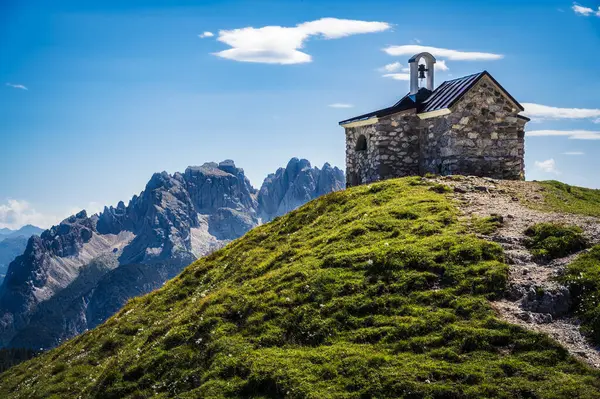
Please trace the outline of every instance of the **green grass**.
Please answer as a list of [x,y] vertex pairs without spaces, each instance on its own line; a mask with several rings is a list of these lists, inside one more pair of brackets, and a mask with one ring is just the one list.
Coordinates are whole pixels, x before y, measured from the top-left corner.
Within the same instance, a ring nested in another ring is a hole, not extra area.
[[596,343],[600,344],[600,245],[597,245],[587,252],[580,255],[571,263],[567,267],[563,276],[560,277],[561,282],[568,286],[574,298],[574,302],[573,306],[575,311],[580,317],[583,323],[581,328],[590,335]]
[[544,210],[554,211],[600,217],[600,190],[584,188],[570,185],[556,181],[545,181],[537,183],[543,188],[543,193],[544,201],[541,205],[528,203],[528,205]]
[[582,229],[577,226],[570,226],[552,223],[540,223],[529,227],[524,233],[528,237],[524,244],[536,258],[543,260],[550,260],[566,256],[586,248],[587,242],[583,234]]
[[13,398],[232,398],[393,398],[519,398],[600,397],[600,374],[572,358],[565,349],[547,337],[498,320],[487,300],[500,297],[506,286],[508,270],[500,246],[469,234],[450,199],[418,178],[403,178],[329,194],[246,234],[223,249],[190,265],[182,274],[151,294],[133,300],[104,324],[32,360],[19,365],[0,376],[0,397]]
[[479,234],[486,235],[490,235],[497,231],[503,224],[504,220],[502,216],[497,214],[494,214],[484,217],[471,216],[471,229],[475,232]]

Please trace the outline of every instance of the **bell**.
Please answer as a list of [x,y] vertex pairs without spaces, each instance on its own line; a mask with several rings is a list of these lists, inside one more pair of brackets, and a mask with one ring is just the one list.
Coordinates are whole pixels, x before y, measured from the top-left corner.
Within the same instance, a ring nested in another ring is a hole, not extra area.
[[418,68],[419,75],[419,79],[425,79],[425,72],[429,71],[428,70],[425,66],[426,65],[420,64]]

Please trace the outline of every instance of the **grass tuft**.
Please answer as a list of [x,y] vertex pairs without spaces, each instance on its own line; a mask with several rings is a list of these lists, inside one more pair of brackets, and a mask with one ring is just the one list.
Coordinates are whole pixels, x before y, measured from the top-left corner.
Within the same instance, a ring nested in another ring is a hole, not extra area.
[[550,260],[567,256],[578,251],[585,249],[588,244],[586,238],[584,237],[582,229],[577,226],[569,226],[560,224],[548,223],[540,223],[529,227],[525,230],[524,234],[528,237],[525,241],[525,245],[535,257],[541,260]]

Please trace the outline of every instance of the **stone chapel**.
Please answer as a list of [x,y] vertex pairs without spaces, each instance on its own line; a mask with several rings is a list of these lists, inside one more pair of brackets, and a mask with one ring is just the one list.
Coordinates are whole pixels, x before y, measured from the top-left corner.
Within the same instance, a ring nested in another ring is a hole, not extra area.
[[[410,58],[410,92],[392,106],[342,121],[340,125],[345,128],[346,140],[346,178],[348,187],[396,177],[427,174],[450,175],[454,174],[483,176],[501,179],[524,179],[524,128],[529,119],[519,114],[524,108],[486,71],[444,82],[434,90],[434,66],[436,59],[429,53],[420,53]],[[427,81],[425,87],[419,87],[423,80]]]

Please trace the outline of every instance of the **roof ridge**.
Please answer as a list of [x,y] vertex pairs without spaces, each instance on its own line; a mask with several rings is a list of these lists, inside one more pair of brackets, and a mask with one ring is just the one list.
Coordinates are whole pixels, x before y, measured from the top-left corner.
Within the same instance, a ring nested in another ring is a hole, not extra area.
[[449,82],[453,82],[455,81],[464,79],[479,75],[486,74],[486,73],[489,74],[486,70],[480,72],[467,75],[442,82],[443,83],[439,85],[441,86],[445,83]]

